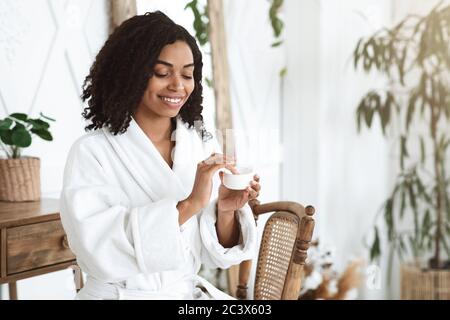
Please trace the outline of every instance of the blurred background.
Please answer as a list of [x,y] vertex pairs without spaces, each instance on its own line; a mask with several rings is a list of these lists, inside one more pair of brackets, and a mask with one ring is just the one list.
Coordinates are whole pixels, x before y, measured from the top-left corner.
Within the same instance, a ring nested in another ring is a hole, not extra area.
[[[283,0],[276,14],[282,22],[281,34],[277,37],[271,24],[270,9],[275,1],[259,0],[223,0],[232,118],[238,156],[254,164],[261,177],[261,202],[288,200],[316,207],[314,239],[318,243],[311,253],[315,265],[311,265],[311,278],[306,283],[312,291],[325,279],[325,269],[333,269],[332,274],[341,276],[352,261],[361,261],[361,279],[352,286],[352,293],[341,298],[364,299],[400,299],[400,282],[401,261],[396,254],[389,259],[388,227],[383,222],[383,209],[395,186],[399,172],[399,141],[397,135],[402,124],[392,120],[386,134],[382,133],[382,117],[364,115],[367,124],[358,132],[357,109],[366,93],[394,82],[375,67],[364,73],[364,66],[354,64],[354,53],[361,38],[367,39],[383,28],[393,28],[409,14],[424,16],[438,5],[444,9],[450,2],[429,0]],[[81,86],[95,57],[111,31],[111,2],[107,0],[1,0],[0,5],[0,119],[15,111],[37,116],[41,112],[57,121],[50,125],[54,141],[35,140],[23,153],[41,158],[41,183],[42,197],[59,198],[65,160],[72,143],[85,132],[82,116]],[[19,299],[73,299],[75,291],[71,269],[17,281]],[[194,12],[185,6],[191,1],[176,0],[136,0],[137,15],[159,9],[194,35]],[[204,115],[208,129],[216,127],[214,89],[204,85]],[[204,55],[204,77],[212,78],[211,50],[206,44],[202,47]],[[419,147],[419,140],[410,140],[408,146],[411,150]],[[421,73],[411,74],[410,83],[417,83]],[[2,298],[8,298],[7,285],[2,285]],[[444,43],[448,43],[448,23],[443,35]],[[197,6],[202,9],[207,1],[198,0]],[[432,147],[432,141],[424,140],[425,147]],[[377,236],[373,227],[379,225]]]

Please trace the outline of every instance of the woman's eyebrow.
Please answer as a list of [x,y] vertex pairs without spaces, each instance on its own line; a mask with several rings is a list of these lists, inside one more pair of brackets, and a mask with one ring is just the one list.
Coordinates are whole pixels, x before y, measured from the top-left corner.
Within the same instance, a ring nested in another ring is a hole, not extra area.
[[[156,64],[161,64],[171,67],[173,67],[173,64],[170,63],[165,61],[159,60],[158,61],[157,59]],[[194,65],[194,63],[189,63],[191,64],[184,65],[183,68],[193,67]]]

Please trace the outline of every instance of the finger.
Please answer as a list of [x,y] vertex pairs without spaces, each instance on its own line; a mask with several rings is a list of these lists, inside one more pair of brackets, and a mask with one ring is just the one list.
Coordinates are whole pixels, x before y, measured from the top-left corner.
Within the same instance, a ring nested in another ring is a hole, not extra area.
[[233,174],[237,174],[238,172],[236,168],[233,164],[220,163],[218,164],[210,165],[208,169],[207,169],[210,174],[213,174],[218,170],[222,168],[225,168],[232,172]]
[[250,194],[248,189],[245,189],[242,193],[241,198],[243,203],[244,202],[245,202],[249,200],[249,194]]
[[235,161],[234,157],[228,156],[222,154],[214,153],[208,158],[204,160],[204,163],[210,165],[221,164],[225,163],[234,164],[235,162]]
[[216,171],[220,169],[225,168],[229,169],[227,165],[223,163],[221,164],[210,165],[206,168],[205,169],[208,173],[212,175],[215,174]]
[[258,192],[262,189],[261,188],[260,184],[254,181],[252,181],[251,184],[251,188],[257,192]]
[[255,199],[258,195],[258,193],[254,190],[250,188],[249,192],[248,190],[249,194],[249,200]]
[[212,154],[212,155],[204,160],[203,159],[203,163],[207,165],[211,165],[216,163],[216,160],[219,155],[215,153]]
[[234,164],[228,164],[227,163],[226,168],[232,172],[232,174],[239,174],[239,173],[237,169]]
[[257,182],[261,181],[260,180],[260,176],[257,174],[254,175],[254,180]]
[[223,185],[223,177],[224,173],[225,172],[221,171],[219,173],[220,180]]

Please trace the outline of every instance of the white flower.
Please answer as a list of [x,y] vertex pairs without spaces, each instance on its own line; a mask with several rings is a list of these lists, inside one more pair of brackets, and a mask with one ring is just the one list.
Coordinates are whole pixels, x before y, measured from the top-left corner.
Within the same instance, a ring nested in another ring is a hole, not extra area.
[[313,290],[315,289],[322,283],[323,279],[321,273],[315,270],[311,272],[311,273],[304,281],[304,283],[302,291]]

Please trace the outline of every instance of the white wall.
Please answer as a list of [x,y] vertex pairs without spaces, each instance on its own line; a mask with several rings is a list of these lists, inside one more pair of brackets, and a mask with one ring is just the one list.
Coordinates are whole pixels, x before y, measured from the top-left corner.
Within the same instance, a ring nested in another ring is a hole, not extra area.
[[[65,160],[70,147],[75,140],[84,133],[84,124],[81,116],[82,104],[79,98],[82,83],[96,54],[107,37],[109,4],[107,0],[1,0],[0,8],[0,118],[12,112],[22,112],[37,116],[41,112],[57,120],[51,124],[51,131],[55,140],[49,143],[36,138],[31,147],[24,150],[24,154],[41,157],[41,188],[43,197],[59,197]],[[72,299],[75,293],[70,269],[20,281],[18,281],[18,299]],[[6,286],[3,284],[3,292],[6,293]]]
[[[337,266],[340,271],[351,257],[368,257],[368,249],[362,244],[365,238],[372,242],[371,233],[374,219],[382,204],[391,191],[396,174],[397,160],[391,143],[382,137],[378,124],[370,130],[365,129],[358,135],[356,131],[355,110],[360,99],[369,89],[383,84],[383,80],[374,75],[366,76],[360,71],[356,72],[353,68],[352,53],[359,38],[370,35],[382,27],[389,26],[411,12],[424,13],[437,2],[400,0],[349,0],[345,1],[323,0],[287,0],[285,4],[287,41],[287,65],[288,71],[284,93],[283,115],[283,141],[284,151],[282,177],[282,197],[306,204],[313,204],[316,208],[316,227],[315,236],[322,242],[335,248]],[[380,282],[366,282],[361,289],[359,298],[368,299],[399,298],[399,271],[398,261],[394,262],[391,286],[387,285],[387,260],[384,255],[380,266],[376,266],[376,277],[382,276]]]

